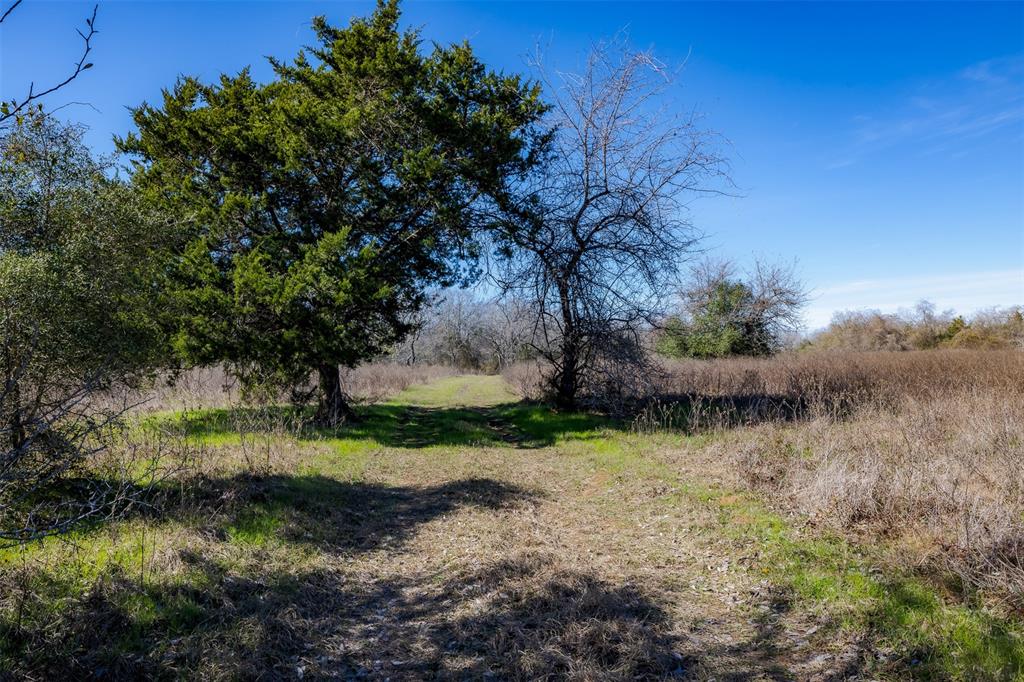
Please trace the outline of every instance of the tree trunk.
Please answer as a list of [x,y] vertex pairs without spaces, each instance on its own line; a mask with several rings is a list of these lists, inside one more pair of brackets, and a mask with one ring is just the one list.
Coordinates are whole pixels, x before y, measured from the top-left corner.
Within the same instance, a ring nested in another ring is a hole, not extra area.
[[27,437],[25,426],[22,420],[22,414],[17,402],[17,396],[12,400],[15,406],[12,413],[9,426],[10,434],[10,445],[12,450],[17,451],[25,444]]
[[557,408],[571,410],[577,407],[576,401],[578,388],[577,348],[573,341],[563,340],[560,371],[556,377],[555,386],[555,401]]
[[579,352],[572,298],[568,285],[561,281],[558,285],[562,322],[561,357],[561,367],[555,379],[555,400],[556,406],[562,409],[575,409],[579,382],[578,359]]
[[355,419],[356,415],[346,401],[342,388],[338,365],[322,364],[318,368],[320,396],[315,419],[317,426],[328,428],[334,428]]
[[21,410],[21,388],[17,371],[11,358],[9,352],[5,352],[6,379],[3,392],[4,402],[11,406],[11,411],[8,421],[10,444],[11,449],[15,451],[22,447],[26,440],[27,436]]

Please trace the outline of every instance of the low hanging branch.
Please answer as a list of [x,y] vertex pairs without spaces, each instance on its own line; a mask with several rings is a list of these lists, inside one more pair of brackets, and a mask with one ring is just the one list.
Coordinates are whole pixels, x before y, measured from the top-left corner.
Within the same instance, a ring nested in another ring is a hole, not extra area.
[[[0,128],[9,120],[13,119],[26,111],[32,103],[68,85],[83,72],[93,67],[92,63],[87,60],[93,49],[92,40],[96,33],[95,21],[99,5],[95,5],[90,16],[85,20],[87,31],[75,29],[82,41],[83,47],[81,54],[72,71],[65,79],[40,91],[36,91],[34,82],[30,83],[27,95],[23,97],[0,102]],[[24,0],[15,0],[0,16],[0,26],[4,23]]]

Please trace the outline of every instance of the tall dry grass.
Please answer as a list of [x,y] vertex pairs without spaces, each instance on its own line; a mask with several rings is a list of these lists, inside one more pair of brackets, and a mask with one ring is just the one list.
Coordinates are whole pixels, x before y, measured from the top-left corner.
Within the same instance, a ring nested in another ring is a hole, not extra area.
[[423,384],[442,378],[466,372],[453,367],[438,365],[409,365],[387,362],[379,362],[362,365],[345,373],[343,383],[346,392],[356,400],[364,402],[379,402],[395,395],[414,385]]
[[667,425],[690,431],[742,425],[712,446],[716,458],[729,464],[736,481],[810,516],[817,523],[897,544],[906,560],[921,568],[939,568],[958,577],[966,588],[1001,598],[1018,609],[1024,609],[1024,353],[1013,351],[946,351],[794,354],[772,358],[669,363],[659,381],[660,398],[649,401],[636,419],[636,427],[641,430]]
[[664,361],[662,375],[656,379],[655,391],[661,395],[699,395],[709,397],[769,397],[799,401],[812,408],[856,407],[867,404],[894,406],[907,397],[921,398],[979,388],[1024,394],[1024,354],[1015,351],[932,350],[901,352],[817,352],[789,353],[769,358],[738,358],[715,360]]
[[542,366],[536,362],[524,361],[510,365],[500,372],[505,381],[520,398],[530,401],[538,401],[543,399],[545,394],[545,383]]
[[[118,400],[136,405],[144,412],[157,412],[172,411],[189,412],[211,408],[231,407],[243,402],[243,393],[237,379],[220,366],[193,368],[177,374],[159,377],[150,385],[128,397],[118,396]],[[354,402],[374,403],[387,399],[416,384],[421,384],[458,373],[455,368],[435,365],[407,365],[388,362],[375,362],[342,372],[343,389]],[[272,392],[273,402],[285,402],[288,397],[285,392]]]

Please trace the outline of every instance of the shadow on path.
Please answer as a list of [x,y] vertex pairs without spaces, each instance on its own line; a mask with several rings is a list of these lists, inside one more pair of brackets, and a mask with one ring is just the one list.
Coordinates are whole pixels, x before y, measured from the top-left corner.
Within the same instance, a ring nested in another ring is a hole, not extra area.
[[[46,677],[121,679],[197,678],[258,679],[522,680],[545,679],[637,680],[676,679],[686,676],[693,661],[684,651],[662,604],[638,586],[609,584],[591,574],[565,568],[549,557],[525,555],[451,576],[414,575],[382,578],[330,570],[250,576],[240,575],[207,557],[182,550],[181,559],[203,578],[186,585],[140,587],[127,576],[116,575],[103,582],[70,618],[75,625],[65,657],[48,656],[46,667],[25,670]],[[158,605],[156,617],[143,624],[125,603],[124,593],[134,593]]]
[[599,415],[580,413],[560,413],[542,405],[526,403],[507,403],[489,407],[428,407],[392,404],[371,405],[360,408],[358,421],[336,429],[318,429],[311,427],[303,413],[287,407],[214,409],[179,415],[159,422],[158,427],[178,434],[200,439],[215,439],[246,434],[289,435],[307,441],[330,439],[370,440],[387,447],[416,448],[439,446],[507,446],[519,448],[549,447],[562,439],[587,439],[596,437],[599,430],[606,428],[624,428],[624,424]]
[[434,486],[413,487],[342,481],[322,476],[262,476],[241,475],[226,479],[205,479],[175,499],[168,499],[160,506],[168,516],[183,518],[208,517],[206,531],[220,539],[232,538],[257,545],[276,540],[296,544],[307,544],[329,552],[360,552],[384,547],[397,548],[413,535],[419,526],[464,507],[498,510],[530,501],[537,496],[533,491],[491,479],[475,478],[453,481]]

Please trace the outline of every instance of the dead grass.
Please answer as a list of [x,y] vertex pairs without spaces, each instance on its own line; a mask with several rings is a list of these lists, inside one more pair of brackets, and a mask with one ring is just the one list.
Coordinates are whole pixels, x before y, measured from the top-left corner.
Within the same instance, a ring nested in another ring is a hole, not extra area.
[[509,366],[502,371],[502,376],[515,393],[522,399],[534,401],[540,401],[544,396],[544,383],[541,366],[535,362],[519,362]]
[[[409,394],[415,402],[374,407],[361,427],[340,433],[285,434],[272,427],[258,446],[274,450],[265,468],[229,423],[222,429],[180,429],[176,418],[149,425],[147,433],[176,434],[208,452],[195,474],[165,485],[151,510],[72,537],[0,555],[0,671],[18,678],[66,678],[339,679],[666,679],[729,666],[756,669],[754,634],[741,616],[746,570],[708,571],[721,549],[717,532],[692,538],[692,528],[715,522],[714,510],[665,503],[677,494],[655,467],[596,419],[512,404],[498,377],[475,380],[447,380]],[[713,647],[719,653],[705,662],[703,651]]]
[[713,360],[664,361],[662,374],[653,393],[663,396],[699,396],[713,398],[761,397],[788,400],[813,412],[840,415],[843,411],[866,405],[895,408],[906,399],[923,399],[939,395],[962,395],[976,389],[990,389],[1010,395],[1024,395],[1024,354],[1014,351],[935,350],[899,352],[807,352],[783,354],[772,358],[740,358]]
[[164,485],[154,507],[107,526],[0,556],[0,674],[20,679],[498,679],[531,680],[947,678],[1012,680],[1024,665],[1015,629],[962,606],[949,607],[925,587],[876,573],[876,563],[845,542],[807,538],[751,496],[722,485],[727,453],[775,424],[689,439],[668,433],[638,434],[599,416],[552,413],[541,406],[517,404],[498,377],[474,376],[415,386],[386,404],[362,406],[364,422],[331,433],[288,423],[286,412],[215,410],[153,417],[139,428],[146,437],[180,438],[205,454],[191,474]]
[[394,396],[412,386],[428,383],[444,377],[448,377],[463,373],[452,367],[437,365],[409,365],[382,362],[362,365],[346,373],[344,379],[345,390],[356,399],[366,402],[378,402]]
[[[230,407],[238,404],[243,397],[238,381],[221,366],[194,368],[178,374],[159,377],[150,384],[128,396],[117,396],[117,403],[137,405],[144,412],[177,412]],[[381,401],[398,394],[413,385],[423,384],[458,373],[454,368],[437,365],[407,365],[388,362],[367,363],[343,374],[343,389],[356,402],[372,403]]]
[[663,425],[692,432],[746,424],[713,446],[714,456],[730,464],[728,477],[833,528],[896,545],[904,563],[940,576],[954,574],[963,592],[1003,601],[1024,613],[1024,354],[1017,352],[925,351],[902,353],[827,353],[785,356],[766,360],[737,360],[670,363],[660,391],[682,399],[651,401],[639,415],[634,427],[645,432]]

